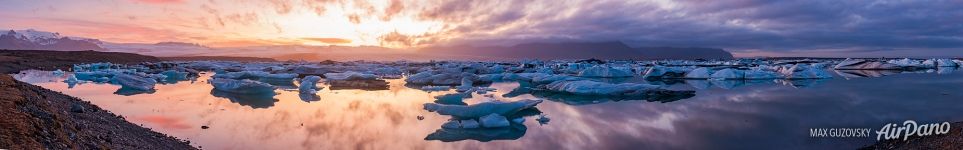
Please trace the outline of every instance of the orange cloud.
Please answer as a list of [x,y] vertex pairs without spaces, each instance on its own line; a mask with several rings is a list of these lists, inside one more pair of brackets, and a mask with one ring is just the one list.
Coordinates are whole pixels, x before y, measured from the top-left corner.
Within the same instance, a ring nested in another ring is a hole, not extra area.
[[306,40],[310,41],[319,42],[327,44],[347,44],[352,42],[353,41],[348,39],[334,38],[301,38],[302,40]]

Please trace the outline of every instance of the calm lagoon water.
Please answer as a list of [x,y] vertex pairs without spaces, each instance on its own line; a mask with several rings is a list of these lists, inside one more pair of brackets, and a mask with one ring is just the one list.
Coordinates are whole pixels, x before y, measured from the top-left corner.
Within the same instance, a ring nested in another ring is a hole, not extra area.
[[[540,97],[515,89],[525,83],[505,82],[492,84],[494,98],[508,101],[540,98],[547,99],[536,108],[552,120],[545,124],[535,121],[536,116],[527,116],[523,126],[516,125],[510,128],[482,130],[442,130],[441,125],[452,117],[422,110],[422,104],[435,102],[434,96],[456,93],[452,91],[430,92],[406,87],[402,79],[389,80],[389,89],[368,91],[355,89],[341,90],[322,89],[314,98],[301,99],[296,90],[279,89],[274,97],[241,97],[214,91],[206,81],[212,74],[205,74],[193,81],[183,81],[171,84],[158,84],[154,93],[133,93],[119,89],[117,85],[88,83],[71,86],[47,72],[28,71],[17,76],[20,80],[87,100],[105,109],[126,117],[130,121],[163,133],[189,140],[205,149],[854,149],[876,142],[876,136],[855,138],[840,138],[810,137],[810,128],[871,128],[873,133],[887,123],[901,123],[907,119],[922,123],[951,122],[963,121],[963,72],[940,70],[939,73],[912,73],[856,72],[866,77],[849,78],[841,76],[825,80],[776,81],[683,81],[651,82],[655,84],[669,84],[670,89],[695,90],[696,96],[676,101],[608,100],[601,98]],[[477,93],[465,103],[471,104],[483,101],[487,98]],[[640,79],[615,79],[608,82],[648,82]]]

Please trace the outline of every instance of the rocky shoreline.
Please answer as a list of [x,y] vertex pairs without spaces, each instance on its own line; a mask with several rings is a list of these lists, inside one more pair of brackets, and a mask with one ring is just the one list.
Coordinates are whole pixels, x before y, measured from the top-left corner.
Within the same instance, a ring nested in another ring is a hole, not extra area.
[[133,54],[86,51],[60,52],[56,51],[0,51],[0,86],[0,115],[0,140],[0,149],[197,149],[189,144],[189,141],[178,139],[128,122],[123,116],[119,116],[81,99],[16,80],[7,73],[15,73],[21,70],[32,69],[50,70],[65,69],[75,63],[105,62],[124,63],[150,62],[160,60],[154,57]]

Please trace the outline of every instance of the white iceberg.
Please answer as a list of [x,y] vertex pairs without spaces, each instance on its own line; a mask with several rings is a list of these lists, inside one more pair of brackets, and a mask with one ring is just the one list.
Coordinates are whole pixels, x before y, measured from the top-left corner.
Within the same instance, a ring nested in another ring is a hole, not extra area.
[[56,70],[51,73],[55,76],[63,76],[65,73],[63,70],[59,69]]
[[660,89],[660,86],[647,84],[625,83],[616,84],[593,81],[583,80],[577,81],[560,81],[551,83],[547,85],[545,89],[558,92],[565,92],[580,95],[627,95],[638,94],[645,91],[649,90],[653,90]]
[[269,84],[261,82],[245,79],[240,80],[221,78],[215,78],[207,81],[213,85],[215,90],[223,91],[227,92],[243,94],[254,94],[273,93],[275,87]]
[[473,85],[472,86],[473,81],[467,77],[466,77],[462,79],[461,84],[461,85],[456,88],[456,91],[459,92],[464,92],[472,89]]
[[316,84],[317,84],[317,82],[321,80],[321,77],[317,76],[307,76],[303,78],[299,84],[299,91],[300,93],[309,94],[314,94],[317,92],[318,88]]
[[128,74],[119,73],[115,73],[110,80],[112,83],[121,85],[123,88],[146,91],[153,90],[156,83],[156,81],[152,79],[142,77]]
[[827,72],[823,70],[818,68],[814,68],[808,65],[804,64],[796,64],[791,67],[781,70],[780,73],[784,75],[788,79],[817,79],[832,78],[832,75]]
[[745,73],[744,71],[730,68],[726,68],[719,71],[714,72],[711,76],[712,79],[719,80],[742,79],[746,79]]
[[833,69],[840,70],[890,70],[903,69],[903,65],[909,66],[913,65],[911,63],[907,63],[900,65],[885,62],[877,61],[873,61],[858,59],[851,59],[847,58],[847,59],[837,64]]
[[685,78],[690,79],[706,79],[710,78],[713,73],[713,70],[709,68],[705,67],[699,67],[685,74]]
[[687,71],[689,69],[678,67],[674,67],[656,66],[652,66],[646,70],[643,77],[650,78],[682,78]]
[[627,77],[632,77],[633,75],[631,71],[629,71],[612,67],[606,66],[592,66],[594,67],[587,68],[578,73],[578,76],[583,77],[597,77],[606,78]]
[[464,106],[466,105],[452,105],[429,103],[424,104],[424,109],[432,112],[436,112],[442,115],[448,115],[460,118],[476,118],[491,114],[496,114],[504,116],[513,114],[525,109],[531,108],[542,102],[542,100],[521,100],[510,102],[494,101],[484,102],[472,105]]
[[71,74],[67,76],[66,80],[64,80],[64,82],[69,83],[76,83],[80,82],[76,77],[74,74]]
[[936,66],[939,67],[956,67],[960,65],[958,64],[952,60],[948,59],[937,59],[936,62],[937,63]]
[[775,72],[759,69],[751,69],[744,71],[745,80],[746,79],[754,80],[757,79],[777,79],[784,78],[784,76],[779,74]]
[[565,75],[545,75],[543,76],[534,76],[531,81],[532,82],[538,84],[546,84],[558,81],[566,81],[583,80],[583,78]]

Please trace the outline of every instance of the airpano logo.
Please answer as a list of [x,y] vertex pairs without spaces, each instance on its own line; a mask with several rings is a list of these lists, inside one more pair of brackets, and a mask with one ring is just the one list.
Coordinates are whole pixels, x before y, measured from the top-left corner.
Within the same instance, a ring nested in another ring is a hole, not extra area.
[[899,139],[906,140],[913,136],[921,137],[926,136],[946,134],[950,132],[951,126],[948,122],[924,124],[919,124],[915,121],[911,120],[906,120],[902,124],[894,123],[889,123],[884,125],[878,130],[874,132],[869,128],[813,128],[809,129],[810,135],[812,137],[846,138],[858,138],[871,137],[871,133],[875,133],[877,140],[890,140]]
[[936,135],[945,134],[949,133],[951,126],[949,122],[938,123],[924,124],[920,125],[912,120],[908,120],[903,122],[901,127],[899,124],[892,123],[884,125],[880,130],[876,131],[877,136],[877,140],[886,140],[897,139],[901,138],[905,141],[910,137],[915,135],[920,137],[932,135]]

